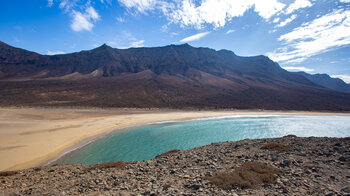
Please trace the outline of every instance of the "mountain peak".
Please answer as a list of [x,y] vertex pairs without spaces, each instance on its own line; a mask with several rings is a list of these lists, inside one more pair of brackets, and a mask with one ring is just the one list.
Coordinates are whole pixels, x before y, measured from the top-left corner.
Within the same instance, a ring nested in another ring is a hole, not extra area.
[[103,44],[99,47],[97,48],[112,48],[105,43]]
[[113,50],[113,48],[109,46],[105,43],[100,46],[92,50],[99,51]]

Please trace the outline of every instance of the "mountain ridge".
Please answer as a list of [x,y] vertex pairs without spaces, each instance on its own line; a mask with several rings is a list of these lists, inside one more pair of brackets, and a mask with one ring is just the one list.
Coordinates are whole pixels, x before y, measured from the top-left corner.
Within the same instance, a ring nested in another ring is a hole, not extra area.
[[[350,94],[319,85],[302,75],[286,71],[266,56],[243,57],[237,56],[234,52],[226,50],[215,50],[208,48],[196,48],[187,44],[158,47],[151,47],[120,49],[116,49],[104,44],[94,49],[74,53],[57,55],[42,55],[10,46],[6,44],[0,44],[0,87],[2,88],[0,96],[0,105],[60,106],[65,106],[128,107],[213,108],[264,109],[328,110],[350,110]],[[24,93],[24,97],[19,96],[19,92]]]
[[346,83],[342,80],[338,78],[333,78],[331,77],[327,74],[310,74],[303,72],[295,72],[298,74],[303,76],[316,84],[317,84],[323,87],[331,89],[337,91],[350,93],[350,85]]

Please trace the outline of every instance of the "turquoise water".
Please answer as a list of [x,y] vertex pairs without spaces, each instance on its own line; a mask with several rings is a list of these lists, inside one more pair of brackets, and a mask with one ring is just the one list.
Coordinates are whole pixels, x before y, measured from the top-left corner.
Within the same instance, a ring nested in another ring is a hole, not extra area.
[[146,126],[130,128],[122,132],[116,133],[93,142],[67,155],[57,162],[62,163],[71,163],[94,164],[119,160],[128,161],[139,161],[152,159],[158,154],[174,149],[188,149],[209,144],[214,142],[235,141],[245,139],[280,137],[289,134],[294,134],[301,137],[313,136],[340,137],[346,137],[350,136],[350,117],[332,116],[258,116],[243,117],[233,117],[206,119],[148,125]]

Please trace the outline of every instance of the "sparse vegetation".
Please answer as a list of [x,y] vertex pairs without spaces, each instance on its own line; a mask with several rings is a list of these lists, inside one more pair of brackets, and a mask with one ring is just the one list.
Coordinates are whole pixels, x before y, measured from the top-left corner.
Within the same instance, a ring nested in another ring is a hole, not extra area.
[[272,184],[276,182],[277,176],[282,172],[278,169],[260,162],[246,162],[232,172],[221,172],[213,176],[208,178],[208,180],[217,186],[223,189],[232,189],[233,187],[248,188],[256,188],[265,183],[268,184]]
[[277,143],[268,143],[266,144],[262,146],[261,145],[261,149],[273,150],[280,151],[287,151],[292,149],[292,147],[291,146]]
[[0,176],[10,176],[18,174],[18,171],[2,171],[1,173],[0,171]]
[[167,156],[171,154],[180,152],[182,150],[177,149],[173,149],[173,150],[168,151],[164,153],[158,155],[155,157],[160,157]]
[[114,168],[119,169],[124,168],[127,164],[126,162],[122,161],[118,161],[114,162],[110,162],[99,164],[92,165],[84,169],[87,170],[99,169]]

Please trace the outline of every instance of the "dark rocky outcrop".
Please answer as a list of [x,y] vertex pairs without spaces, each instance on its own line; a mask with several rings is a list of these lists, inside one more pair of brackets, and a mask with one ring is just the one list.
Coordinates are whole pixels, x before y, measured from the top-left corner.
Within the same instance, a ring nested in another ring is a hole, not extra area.
[[[350,140],[339,138],[314,138],[284,137],[269,139],[247,140],[232,142],[217,143],[189,150],[179,151],[172,151],[149,161],[139,162],[118,162],[101,164],[92,166],[74,165],[59,165],[28,169],[0,175],[0,195],[231,195],[348,195],[350,191],[349,181],[350,173]],[[282,144],[290,148],[281,151],[277,148],[264,148],[268,146],[278,146],[275,144]]]

